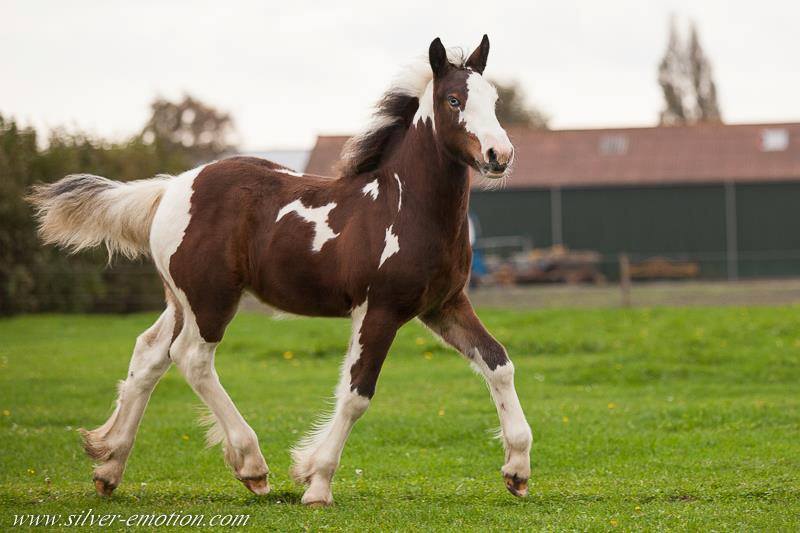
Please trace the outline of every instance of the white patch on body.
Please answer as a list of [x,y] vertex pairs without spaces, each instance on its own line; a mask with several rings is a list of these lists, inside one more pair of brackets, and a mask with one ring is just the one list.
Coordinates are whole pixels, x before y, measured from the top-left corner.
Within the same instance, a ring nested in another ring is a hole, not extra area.
[[362,188],[362,192],[365,196],[370,195],[373,200],[377,200],[379,193],[379,185],[377,177],[376,179],[368,183]]
[[284,168],[277,168],[279,169],[274,169],[278,172],[297,177],[301,177],[305,174]]
[[378,268],[380,268],[385,261],[392,256],[397,253],[400,249],[398,237],[393,230],[393,225],[391,225],[386,229],[385,238],[385,244],[380,259]]
[[394,177],[397,182],[398,188],[398,206],[397,208],[398,214],[400,210],[402,205],[402,194],[403,190],[401,181],[397,173],[396,174],[395,172]]
[[505,152],[512,152],[512,147],[506,132],[501,126],[496,116],[495,107],[498,96],[496,88],[478,73],[474,72],[467,77],[467,86],[468,94],[465,109],[459,113],[459,121],[463,124],[466,131],[475,135],[480,144],[482,154],[486,155],[489,149]]
[[347,354],[341,368],[341,377],[339,385],[337,389],[337,396],[350,391],[350,380],[352,368],[360,358],[363,348],[361,341],[361,331],[364,319],[368,309],[368,300],[366,299],[362,304],[352,309],[351,314],[352,321],[351,338]]
[[183,239],[191,218],[190,211],[194,180],[207,165],[202,165],[191,170],[184,172],[167,182],[167,186],[153,220],[150,233],[150,247],[154,261],[161,271],[169,273],[169,260],[177,250]]
[[[170,268],[171,259],[181,244],[191,219],[191,199],[194,191],[193,186],[195,180],[204,168],[215,163],[210,163],[182,173],[169,181],[154,218],[150,235],[150,243],[153,260],[164,279],[172,289],[182,309],[184,316],[184,330],[192,329],[194,335],[198,338],[202,338],[196,325],[195,316],[184,291],[177,287],[171,275]],[[189,335],[188,331],[185,336]]]
[[276,217],[276,222],[280,221],[287,214],[294,212],[304,220],[314,225],[314,237],[312,243],[312,251],[319,252],[327,241],[332,239],[340,235],[332,230],[328,223],[329,212],[337,206],[336,202],[331,202],[323,206],[317,207],[306,207],[299,198],[281,208]]

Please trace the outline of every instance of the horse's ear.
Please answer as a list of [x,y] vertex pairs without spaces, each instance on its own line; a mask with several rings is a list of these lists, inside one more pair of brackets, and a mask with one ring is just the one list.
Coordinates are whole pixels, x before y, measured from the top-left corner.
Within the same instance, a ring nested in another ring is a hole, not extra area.
[[444,74],[448,66],[447,53],[440,39],[438,37],[431,42],[429,49],[429,60],[434,76],[435,77],[439,77]]
[[470,56],[465,65],[478,73],[482,74],[486,66],[489,50],[489,41],[488,37],[485,33],[480,44]]

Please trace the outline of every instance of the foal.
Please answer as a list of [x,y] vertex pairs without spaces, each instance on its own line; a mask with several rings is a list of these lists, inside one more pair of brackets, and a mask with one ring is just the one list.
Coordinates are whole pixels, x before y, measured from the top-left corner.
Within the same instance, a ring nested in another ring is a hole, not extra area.
[[352,316],[352,336],[341,371],[333,414],[294,447],[292,477],[308,486],[301,500],[306,504],[332,504],[331,481],[352,426],[369,406],[381,367],[399,327],[416,317],[457,350],[486,378],[500,419],[506,459],[502,471],[508,490],[518,497],[527,494],[531,433],[513,386],[514,368],[503,347],[483,327],[464,292],[471,261],[467,218],[470,166],[489,178],[506,177],[514,150],[495,115],[496,91],[482,76],[490,47],[487,36],[467,60],[449,56],[438,37],[429,47],[429,63],[410,70],[379,101],[373,126],[348,144],[338,179],[300,174],[266,160],[244,157],[226,159],[180,174],[124,183],[86,174],[68,176],[57,183],[37,187],[32,194],[44,241],[77,250],[105,243],[111,253],[150,254],[164,282],[167,306],[154,325],[138,337],[126,379],[120,384],[116,410],[100,428],[84,432],[86,452],[98,462],[93,473],[97,492],[107,496],[119,485],[145,406],[158,380],[173,361],[214,415],[211,440],[222,441],[226,461],[246,487],[258,495],[269,492],[268,470],[255,435],[220,383],[214,367],[214,353],[245,289],[276,308],[303,315]]

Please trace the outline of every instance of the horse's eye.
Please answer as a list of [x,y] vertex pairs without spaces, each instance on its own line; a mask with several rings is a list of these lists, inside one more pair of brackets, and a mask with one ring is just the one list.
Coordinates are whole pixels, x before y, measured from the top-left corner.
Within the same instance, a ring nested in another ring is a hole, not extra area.
[[448,98],[448,102],[452,107],[456,108],[460,106],[460,102],[457,98],[453,96],[449,96]]

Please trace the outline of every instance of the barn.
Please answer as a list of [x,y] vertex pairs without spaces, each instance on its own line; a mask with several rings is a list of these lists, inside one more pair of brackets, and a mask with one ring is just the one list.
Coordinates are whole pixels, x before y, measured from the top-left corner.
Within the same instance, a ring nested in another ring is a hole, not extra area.
[[[541,248],[561,244],[571,249],[592,250],[602,253],[604,269],[613,278],[618,256],[623,253],[634,261],[657,257],[697,263],[700,277],[733,279],[800,275],[800,123],[731,125],[709,124],[698,126],[546,131],[515,129],[508,130],[518,153],[513,174],[503,190],[486,190],[477,182],[473,185],[471,212],[478,222],[482,240],[521,239]],[[347,136],[320,136],[308,159],[305,172],[331,175]]]

